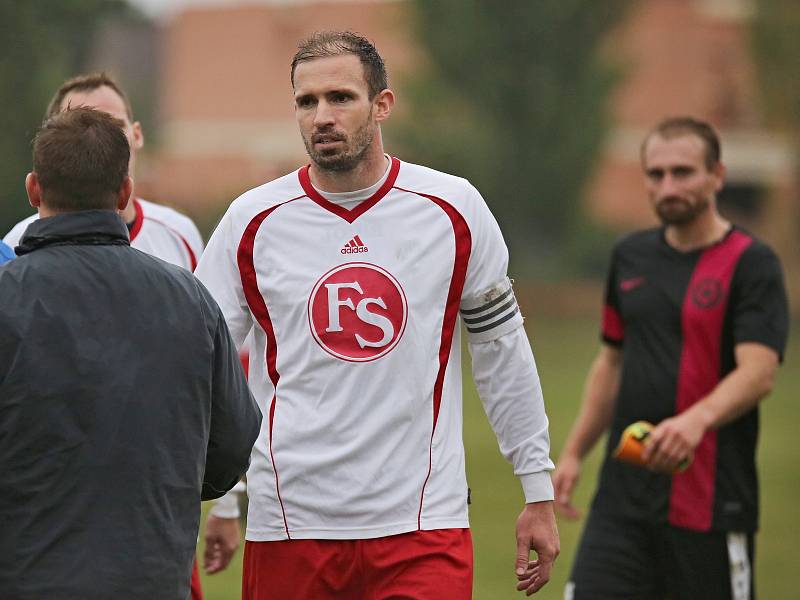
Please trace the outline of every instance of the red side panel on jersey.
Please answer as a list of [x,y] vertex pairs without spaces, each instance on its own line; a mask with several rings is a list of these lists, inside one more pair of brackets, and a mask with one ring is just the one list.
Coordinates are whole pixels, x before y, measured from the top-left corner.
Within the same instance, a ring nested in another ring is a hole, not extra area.
[[444,313],[439,354],[439,368],[434,386],[433,401],[433,420],[431,438],[431,446],[429,450],[429,469],[422,487],[418,517],[418,527],[421,527],[421,518],[424,493],[430,474],[432,466],[432,445],[440,408],[445,374],[450,354],[454,332],[457,323],[460,301],[466,277],[471,249],[471,233],[465,219],[455,208],[444,200],[434,196],[397,187],[396,189],[418,195],[427,198],[436,204],[443,210],[450,220],[453,228],[455,250],[453,272],[451,279]]
[[622,319],[618,311],[610,305],[606,304],[603,309],[602,324],[602,335],[605,340],[617,343],[622,343],[624,336],[624,327]]
[[333,213],[351,223],[355,221],[358,217],[371,208],[384,197],[393,186],[398,174],[400,166],[400,161],[392,156],[389,175],[383,185],[369,198],[360,203],[354,208],[350,210],[329,201],[319,194],[310,181],[309,170],[309,165],[300,169],[298,174],[300,183],[307,196],[312,200],[323,208]]
[[280,492],[280,486],[272,448],[273,428],[274,417],[277,400],[277,388],[280,377],[277,367],[277,343],[268,309],[264,298],[259,290],[253,256],[255,238],[264,220],[274,211],[282,205],[297,199],[296,198],[274,206],[256,215],[246,227],[237,251],[237,260],[245,298],[252,313],[266,334],[267,340],[265,356],[268,374],[275,390],[269,409],[269,445],[272,464],[276,479],[277,495],[280,503],[286,534],[290,538],[285,511]]
[[[676,413],[682,412],[707,395],[721,379],[721,338],[731,280],[739,259],[748,246],[752,243],[752,238],[734,229],[724,241],[706,250],[699,259],[687,288],[682,310],[682,331],[683,345],[681,353],[677,386]],[[717,441],[716,430],[705,433],[695,452],[693,462],[687,471],[673,476],[669,509],[669,521],[672,525],[698,531],[708,531],[712,524],[716,473]]]
[[134,198],[132,200],[135,210],[135,218],[129,234],[130,240],[132,243],[139,233],[141,229],[143,224],[144,218],[143,210],[140,203],[139,203],[138,199]]

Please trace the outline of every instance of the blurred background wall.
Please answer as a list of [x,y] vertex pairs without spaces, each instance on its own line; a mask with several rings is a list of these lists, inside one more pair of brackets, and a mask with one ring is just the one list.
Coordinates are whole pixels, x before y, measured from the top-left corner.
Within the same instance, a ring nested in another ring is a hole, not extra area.
[[0,0],[1,34],[0,93],[5,101],[0,158],[0,228],[4,232],[29,211],[22,184],[29,162],[29,140],[49,98],[63,78],[88,70],[108,70],[122,81],[145,128],[146,144],[135,175],[139,195],[179,208],[197,220],[207,235],[229,202],[245,190],[291,170],[307,160],[293,119],[289,64],[298,40],[314,31],[329,28],[354,29],[373,40],[385,58],[399,99],[397,113],[386,128],[387,148],[396,155],[468,177],[481,189],[502,225],[512,251],[512,269],[537,298],[537,310],[593,310],[611,242],[623,232],[655,223],[643,190],[638,158],[641,137],[660,118],[684,113],[707,119],[720,129],[729,178],[720,200],[723,213],[776,246],[787,270],[795,310],[800,296],[798,149],[800,95],[793,70],[799,62],[800,4],[788,0],[623,0],[594,1],[382,0],[341,1],[275,0],[67,0],[57,3],[23,3]]

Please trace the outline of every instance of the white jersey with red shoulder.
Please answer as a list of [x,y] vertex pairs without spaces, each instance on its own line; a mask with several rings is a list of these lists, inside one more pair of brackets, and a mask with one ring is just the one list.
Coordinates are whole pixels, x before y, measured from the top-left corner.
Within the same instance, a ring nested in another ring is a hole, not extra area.
[[[203,251],[203,241],[198,229],[190,218],[173,209],[135,197],[132,201],[136,210],[135,219],[130,229],[131,246],[158,258],[193,271]],[[13,247],[18,244],[29,224],[38,218],[38,214],[34,214],[16,224],[3,239],[5,243]]]
[[[522,320],[506,275],[508,255],[499,227],[480,195],[469,181],[391,158],[387,179],[373,195],[351,209],[325,199],[312,185],[306,167],[245,193],[233,202],[211,238],[196,273],[221,306],[237,345],[253,330],[249,383],[266,416],[253,452],[248,478],[249,509],[246,539],[258,541],[293,538],[364,539],[417,530],[467,527],[467,488],[462,437],[462,388],[459,311],[474,342],[489,342],[518,330],[524,339]],[[547,426],[545,414],[520,403],[493,420],[502,447],[520,475],[552,469],[547,453]],[[521,419],[515,425],[506,416]]]

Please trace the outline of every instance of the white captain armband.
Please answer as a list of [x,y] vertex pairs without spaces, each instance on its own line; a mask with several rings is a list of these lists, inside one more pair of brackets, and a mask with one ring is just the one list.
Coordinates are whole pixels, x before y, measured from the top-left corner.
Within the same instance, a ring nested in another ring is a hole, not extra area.
[[513,291],[511,280],[507,278],[501,282],[475,297],[462,300],[460,310],[461,317],[465,325],[470,343],[483,343],[497,339],[523,325],[523,319]]

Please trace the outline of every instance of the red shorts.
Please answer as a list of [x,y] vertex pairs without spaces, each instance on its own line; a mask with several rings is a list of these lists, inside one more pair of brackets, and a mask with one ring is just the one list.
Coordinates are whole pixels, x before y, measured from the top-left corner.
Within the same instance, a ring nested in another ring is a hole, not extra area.
[[470,529],[445,529],[409,533],[373,539],[357,540],[293,540],[266,542],[245,542],[242,598],[248,600],[469,600],[472,596],[473,559]]

